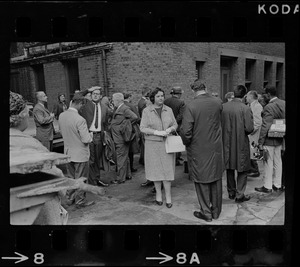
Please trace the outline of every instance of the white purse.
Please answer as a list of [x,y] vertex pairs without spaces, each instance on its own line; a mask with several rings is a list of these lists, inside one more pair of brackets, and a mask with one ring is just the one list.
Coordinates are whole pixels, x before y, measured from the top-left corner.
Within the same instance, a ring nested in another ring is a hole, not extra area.
[[183,143],[181,136],[177,135],[168,135],[166,138],[165,143],[166,153],[173,153],[182,152],[186,151],[186,148],[184,144]]

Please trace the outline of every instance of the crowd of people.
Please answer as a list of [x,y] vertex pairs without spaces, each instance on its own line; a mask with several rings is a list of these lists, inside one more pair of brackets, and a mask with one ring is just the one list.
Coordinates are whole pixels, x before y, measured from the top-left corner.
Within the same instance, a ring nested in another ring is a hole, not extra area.
[[[257,161],[250,151],[254,146],[268,155],[263,161],[264,171],[264,184],[254,189],[259,192],[267,193],[284,189],[282,182],[282,152],[284,148],[284,137],[269,137],[268,132],[275,119],[285,119],[285,101],[278,98],[275,86],[267,86],[261,96],[254,90],[248,91],[244,85],[239,85],[225,95],[226,103],[222,102],[217,93],[209,93],[203,80],[197,79],[190,85],[195,98],[188,103],[181,99],[183,92],[182,87],[173,87],[170,93],[171,97],[165,99],[165,91],[158,87],[151,90],[147,87],[142,88],[142,96],[137,105],[132,104],[130,93],[114,93],[111,98],[103,95],[101,87],[95,86],[75,93],[69,105],[66,101],[65,95],[60,94],[52,112],[46,108],[47,96],[43,91],[36,92],[37,103],[32,111],[36,127],[36,139],[51,152],[54,132],[53,121],[57,118],[64,143],[64,153],[70,156],[70,161],[67,165],[67,176],[71,178],[87,177],[90,185],[108,187],[100,174],[100,170],[109,170],[115,165],[116,179],[110,183],[118,185],[132,179],[132,174],[138,170],[134,166],[134,154],[140,153],[139,163],[145,167],[145,182],[140,186],[153,186],[152,190],[155,194],[155,204],[163,206],[164,198],[168,208],[172,208],[172,195],[171,184],[175,176],[175,166],[182,165],[183,159],[181,153],[166,153],[165,140],[168,135],[180,135],[186,148],[189,176],[194,183],[200,209],[194,212],[194,216],[208,222],[219,217],[222,209],[222,176],[226,169],[228,197],[238,203],[250,200],[250,196],[246,195],[247,177],[260,177]],[[68,205],[75,204],[78,208],[93,205],[94,201],[85,201],[85,193],[77,189],[67,192]],[[16,106],[16,98],[24,104],[23,98],[19,95],[11,92],[11,127],[16,131],[12,118],[26,119],[23,113],[25,108],[13,109],[12,103]],[[19,131],[24,130],[22,125]]]

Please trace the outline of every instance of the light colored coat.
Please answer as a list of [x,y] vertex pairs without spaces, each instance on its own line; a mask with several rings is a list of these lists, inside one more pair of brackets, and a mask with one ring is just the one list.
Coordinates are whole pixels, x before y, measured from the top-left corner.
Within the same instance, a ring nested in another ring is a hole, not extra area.
[[254,128],[253,132],[248,136],[251,145],[253,141],[256,144],[258,144],[259,134],[260,136],[260,131],[262,123],[262,114],[263,108],[261,104],[256,100],[249,105],[253,114],[253,118]]
[[171,153],[167,154],[165,147],[165,138],[160,136],[155,136],[153,131],[157,130],[160,131],[165,130],[170,127],[173,127],[175,131],[178,126],[172,110],[169,106],[163,105],[161,115],[161,119],[159,116],[153,105],[150,105],[143,110],[142,118],[141,122],[140,127],[141,132],[145,134],[145,171],[146,179],[152,181],[170,181],[174,180],[175,172],[175,153]]
[[171,108],[165,105],[163,105],[161,116],[161,118],[160,118],[155,109],[153,105],[150,105],[143,110],[141,122],[140,127],[141,132],[145,134],[145,140],[160,141],[164,141],[164,137],[154,135],[154,131],[156,130],[161,131],[165,130],[170,127],[173,127],[175,131],[176,130],[178,126],[172,110]]
[[34,119],[36,126],[36,137],[41,143],[46,142],[50,140],[53,140],[54,130],[53,122],[54,118],[50,116],[50,111],[44,107],[44,106],[39,103],[37,103],[34,108],[33,111]]
[[59,123],[60,129],[64,142],[64,153],[70,156],[72,162],[85,162],[89,161],[90,154],[89,147],[89,143],[93,140],[88,130],[86,120],[75,111],[77,110],[69,109],[68,110],[60,114],[59,119]]

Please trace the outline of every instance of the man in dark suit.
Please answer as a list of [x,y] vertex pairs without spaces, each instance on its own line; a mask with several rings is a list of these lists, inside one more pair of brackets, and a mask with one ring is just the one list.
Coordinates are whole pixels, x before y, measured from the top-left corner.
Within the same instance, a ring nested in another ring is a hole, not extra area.
[[[180,99],[182,95],[183,91],[180,86],[177,86],[172,88],[171,93],[170,91],[171,97],[166,99],[165,98],[164,104],[168,106],[172,109],[174,116],[178,125],[178,129],[177,132],[179,133],[182,121],[185,105],[184,101]],[[181,155],[181,153],[176,153],[176,166],[181,165],[180,160],[182,160]]]
[[[69,178],[77,179],[81,177],[89,177],[89,159],[90,153],[89,148],[89,144],[93,139],[92,134],[88,130],[87,126],[86,121],[83,117],[78,114],[78,110],[81,108],[85,101],[84,97],[79,95],[75,95],[72,101],[71,106],[68,110],[64,112],[59,115],[59,125],[64,142],[64,154],[71,156],[71,161],[67,165],[67,170]],[[94,204],[94,201],[88,202],[85,199],[85,192],[78,190],[68,190],[66,195],[67,195],[69,205],[75,203],[76,207],[79,208],[88,206]]]
[[[138,144],[140,137],[140,132],[137,132],[134,139],[130,142],[129,151],[129,156],[131,172],[136,172],[137,170],[137,169],[133,167],[134,155],[136,153],[138,153],[139,149],[139,144]],[[139,113],[135,105],[134,106],[131,102],[132,95],[128,93],[123,93],[124,97],[124,104],[129,107],[131,111],[132,111],[136,114],[138,118],[134,124],[133,125],[134,129],[139,130],[139,126],[140,118]]]
[[183,116],[181,131],[183,142],[186,146],[188,159],[190,163],[190,175],[195,184],[196,191],[200,207],[200,211],[195,211],[193,216],[206,221],[210,221],[219,217],[222,207],[222,175],[224,168],[222,144],[222,133],[221,122],[222,104],[221,100],[208,94],[204,82],[198,79],[190,86],[194,93],[195,97],[186,107]]
[[93,135],[93,141],[89,144],[90,150],[90,154],[89,163],[90,169],[88,182],[93,185],[104,186],[108,186],[108,184],[100,180],[100,170],[102,157],[101,156],[103,148],[104,131],[107,127],[107,122],[109,114],[108,108],[104,105],[100,105],[101,93],[102,88],[98,86],[95,86],[79,93],[84,96],[89,93],[91,94],[92,101],[88,99],[84,100],[86,101],[79,111],[79,114],[86,120],[88,129]]
[[[148,104],[150,102],[149,98],[150,88],[146,86],[145,85],[142,89],[142,96],[138,103],[138,110],[140,118],[142,118],[142,114],[145,107],[146,108]],[[141,134],[140,143],[140,156],[139,163],[142,165],[144,165],[144,161],[145,143],[144,134]],[[152,181],[146,180],[146,182],[144,182],[140,185],[143,187],[154,185],[154,184]]]
[[47,96],[44,91],[40,91],[36,92],[37,103],[34,108],[33,110],[33,114],[36,127],[36,138],[50,151],[52,151],[53,138],[54,134],[54,130],[53,121],[55,116],[54,113],[50,113],[50,111],[44,106],[47,102]]
[[282,137],[269,137],[268,134],[270,128],[273,123],[273,120],[279,119],[281,120],[285,119],[285,101],[278,98],[277,95],[276,88],[273,86],[269,86],[265,88],[265,94],[269,103],[264,107],[262,114],[262,124],[258,144],[260,150],[266,149],[268,156],[267,160],[264,163],[265,176],[264,177],[264,185],[261,187],[255,189],[256,191],[265,193],[269,193],[273,190],[275,191],[282,190],[282,165],[281,152],[284,141]]
[[114,111],[110,126],[111,128],[111,132],[113,140],[114,140],[117,158],[117,179],[111,182],[114,184],[124,183],[126,179],[128,180],[132,179],[129,160],[128,156],[129,148],[129,142],[125,142],[122,132],[122,127],[125,120],[130,120],[131,123],[133,123],[139,118],[128,106],[124,104],[124,97],[122,93],[115,93],[112,97],[113,103],[115,107],[115,111]]
[[[227,176],[227,189],[230,199],[234,199],[238,203],[250,200],[250,196],[246,196],[244,193],[246,189],[247,181],[247,174],[250,169],[250,149],[248,135],[252,133],[254,129],[252,109],[243,103],[243,99],[247,92],[245,85],[238,85],[234,90],[234,99],[231,101],[223,104],[222,119],[222,127],[223,143],[224,159]],[[237,182],[235,179],[235,170],[237,170]]]

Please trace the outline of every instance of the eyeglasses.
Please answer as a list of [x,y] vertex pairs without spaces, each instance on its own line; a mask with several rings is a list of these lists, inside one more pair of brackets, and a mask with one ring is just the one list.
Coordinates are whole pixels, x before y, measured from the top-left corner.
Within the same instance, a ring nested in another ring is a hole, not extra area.
[[102,95],[99,93],[92,93],[92,95]]

